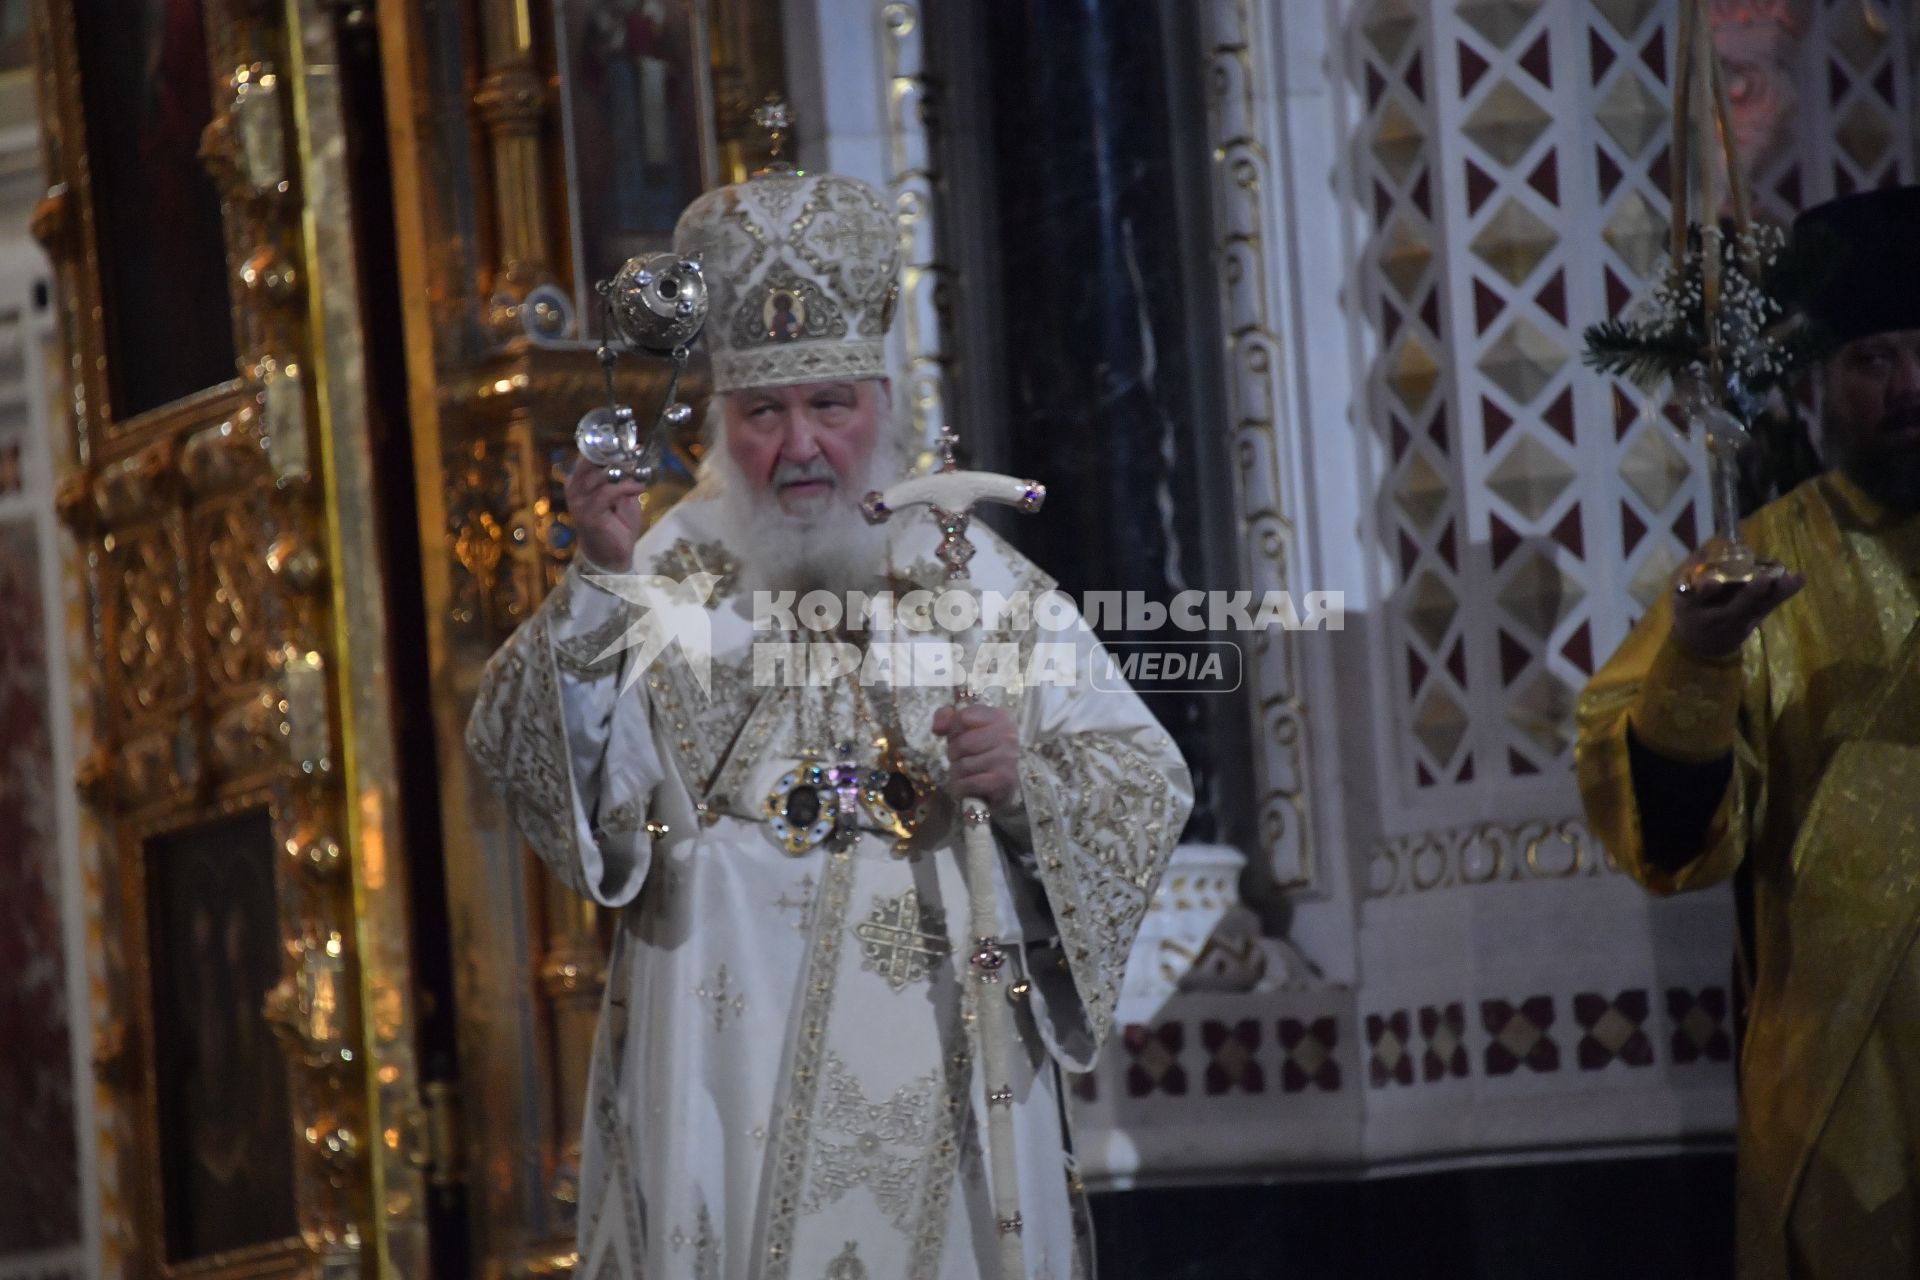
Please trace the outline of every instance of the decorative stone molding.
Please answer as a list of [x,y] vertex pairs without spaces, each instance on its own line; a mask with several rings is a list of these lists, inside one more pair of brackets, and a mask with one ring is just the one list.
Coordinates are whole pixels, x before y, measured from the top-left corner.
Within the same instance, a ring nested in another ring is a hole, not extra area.
[[1424,833],[1383,841],[1370,852],[1366,862],[1366,896],[1371,900],[1481,885],[1536,880],[1562,880],[1619,872],[1582,820],[1512,824],[1493,823]]
[[[1200,8],[1202,43],[1212,73],[1207,139],[1215,158],[1212,208],[1222,329],[1227,338],[1226,379],[1234,464],[1233,486],[1241,535],[1239,583],[1255,593],[1298,589],[1304,580],[1295,453],[1299,441],[1284,438],[1288,389],[1282,384],[1286,360],[1279,330],[1284,306],[1278,284],[1282,195],[1272,168],[1278,148],[1268,113],[1260,61],[1274,44],[1268,24],[1281,17],[1281,9],[1244,0],[1211,0]],[[1255,638],[1248,652],[1247,683],[1254,716],[1254,777],[1261,848],[1278,888],[1311,890],[1320,887],[1322,875],[1309,821],[1310,727],[1302,697],[1303,659],[1293,633],[1277,630]]]

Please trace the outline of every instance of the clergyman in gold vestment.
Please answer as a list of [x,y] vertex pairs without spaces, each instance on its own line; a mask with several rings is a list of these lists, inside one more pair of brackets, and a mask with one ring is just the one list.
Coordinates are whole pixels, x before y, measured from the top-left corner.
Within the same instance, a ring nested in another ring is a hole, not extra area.
[[1752,887],[1752,1002],[1741,1058],[1738,1255],[1741,1280],[1920,1276],[1920,797],[1920,246],[1920,187],[1837,200],[1802,217],[1840,243],[1839,261],[1812,309],[1845,343],[1822,372],[1825,473],[1755,514],[1746,529],[1755,550],[1788,570],[1730,590],[1678,585],[1650,610],[1580,699],[1577,768],[1589,821],[1617,861],[1657,894],[1722,883],[1744,866]]

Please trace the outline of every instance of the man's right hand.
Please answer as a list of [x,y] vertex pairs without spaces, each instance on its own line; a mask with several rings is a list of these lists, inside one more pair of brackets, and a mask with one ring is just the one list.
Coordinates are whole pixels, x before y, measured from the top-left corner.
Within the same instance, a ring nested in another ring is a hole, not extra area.
[[629,571],[633,549],[642,532],[644,519],[639,498],[646,486],[634,479],[609,480],[605,469],[581,459],[576,462],[565,483],[565,497],[581,552],[595,569],[622,574]]
[[1697,572],[1704,554],[1683,569],[1676,582],[1672,627],[1674,640],[1691,655],[1708,660],[1724,660],[1736,654],[1744,642],[1774,610],[1806,586],[1805,575],[1785,570],[1764,571],[1745,583],[1713,582]]

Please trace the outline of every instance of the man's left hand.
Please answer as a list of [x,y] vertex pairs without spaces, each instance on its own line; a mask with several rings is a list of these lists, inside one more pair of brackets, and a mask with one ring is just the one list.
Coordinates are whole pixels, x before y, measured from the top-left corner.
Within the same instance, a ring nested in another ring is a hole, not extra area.
[[936,711],[932,725],[933,733],[947,738],[952,790],[960,797],[978,797],[991,808],[1004,808],[1013,804],[1020,795],[1018,765],[1020,748],[1017,723],[1006,710],[980,705],[942,708]]

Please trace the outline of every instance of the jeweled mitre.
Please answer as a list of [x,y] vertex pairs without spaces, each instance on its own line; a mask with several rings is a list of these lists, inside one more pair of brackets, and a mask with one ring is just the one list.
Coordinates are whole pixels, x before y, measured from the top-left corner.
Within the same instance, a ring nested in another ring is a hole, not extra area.
[[868,183],[838,175],[772,172],[707,193],[689,207],[679,221],[673,242],[677,253],[700,253],[713,306],[706,330],[715,392],[831,380],[887,377],[884,339],[896,309],[900,257],[898,225],[886,199]]

